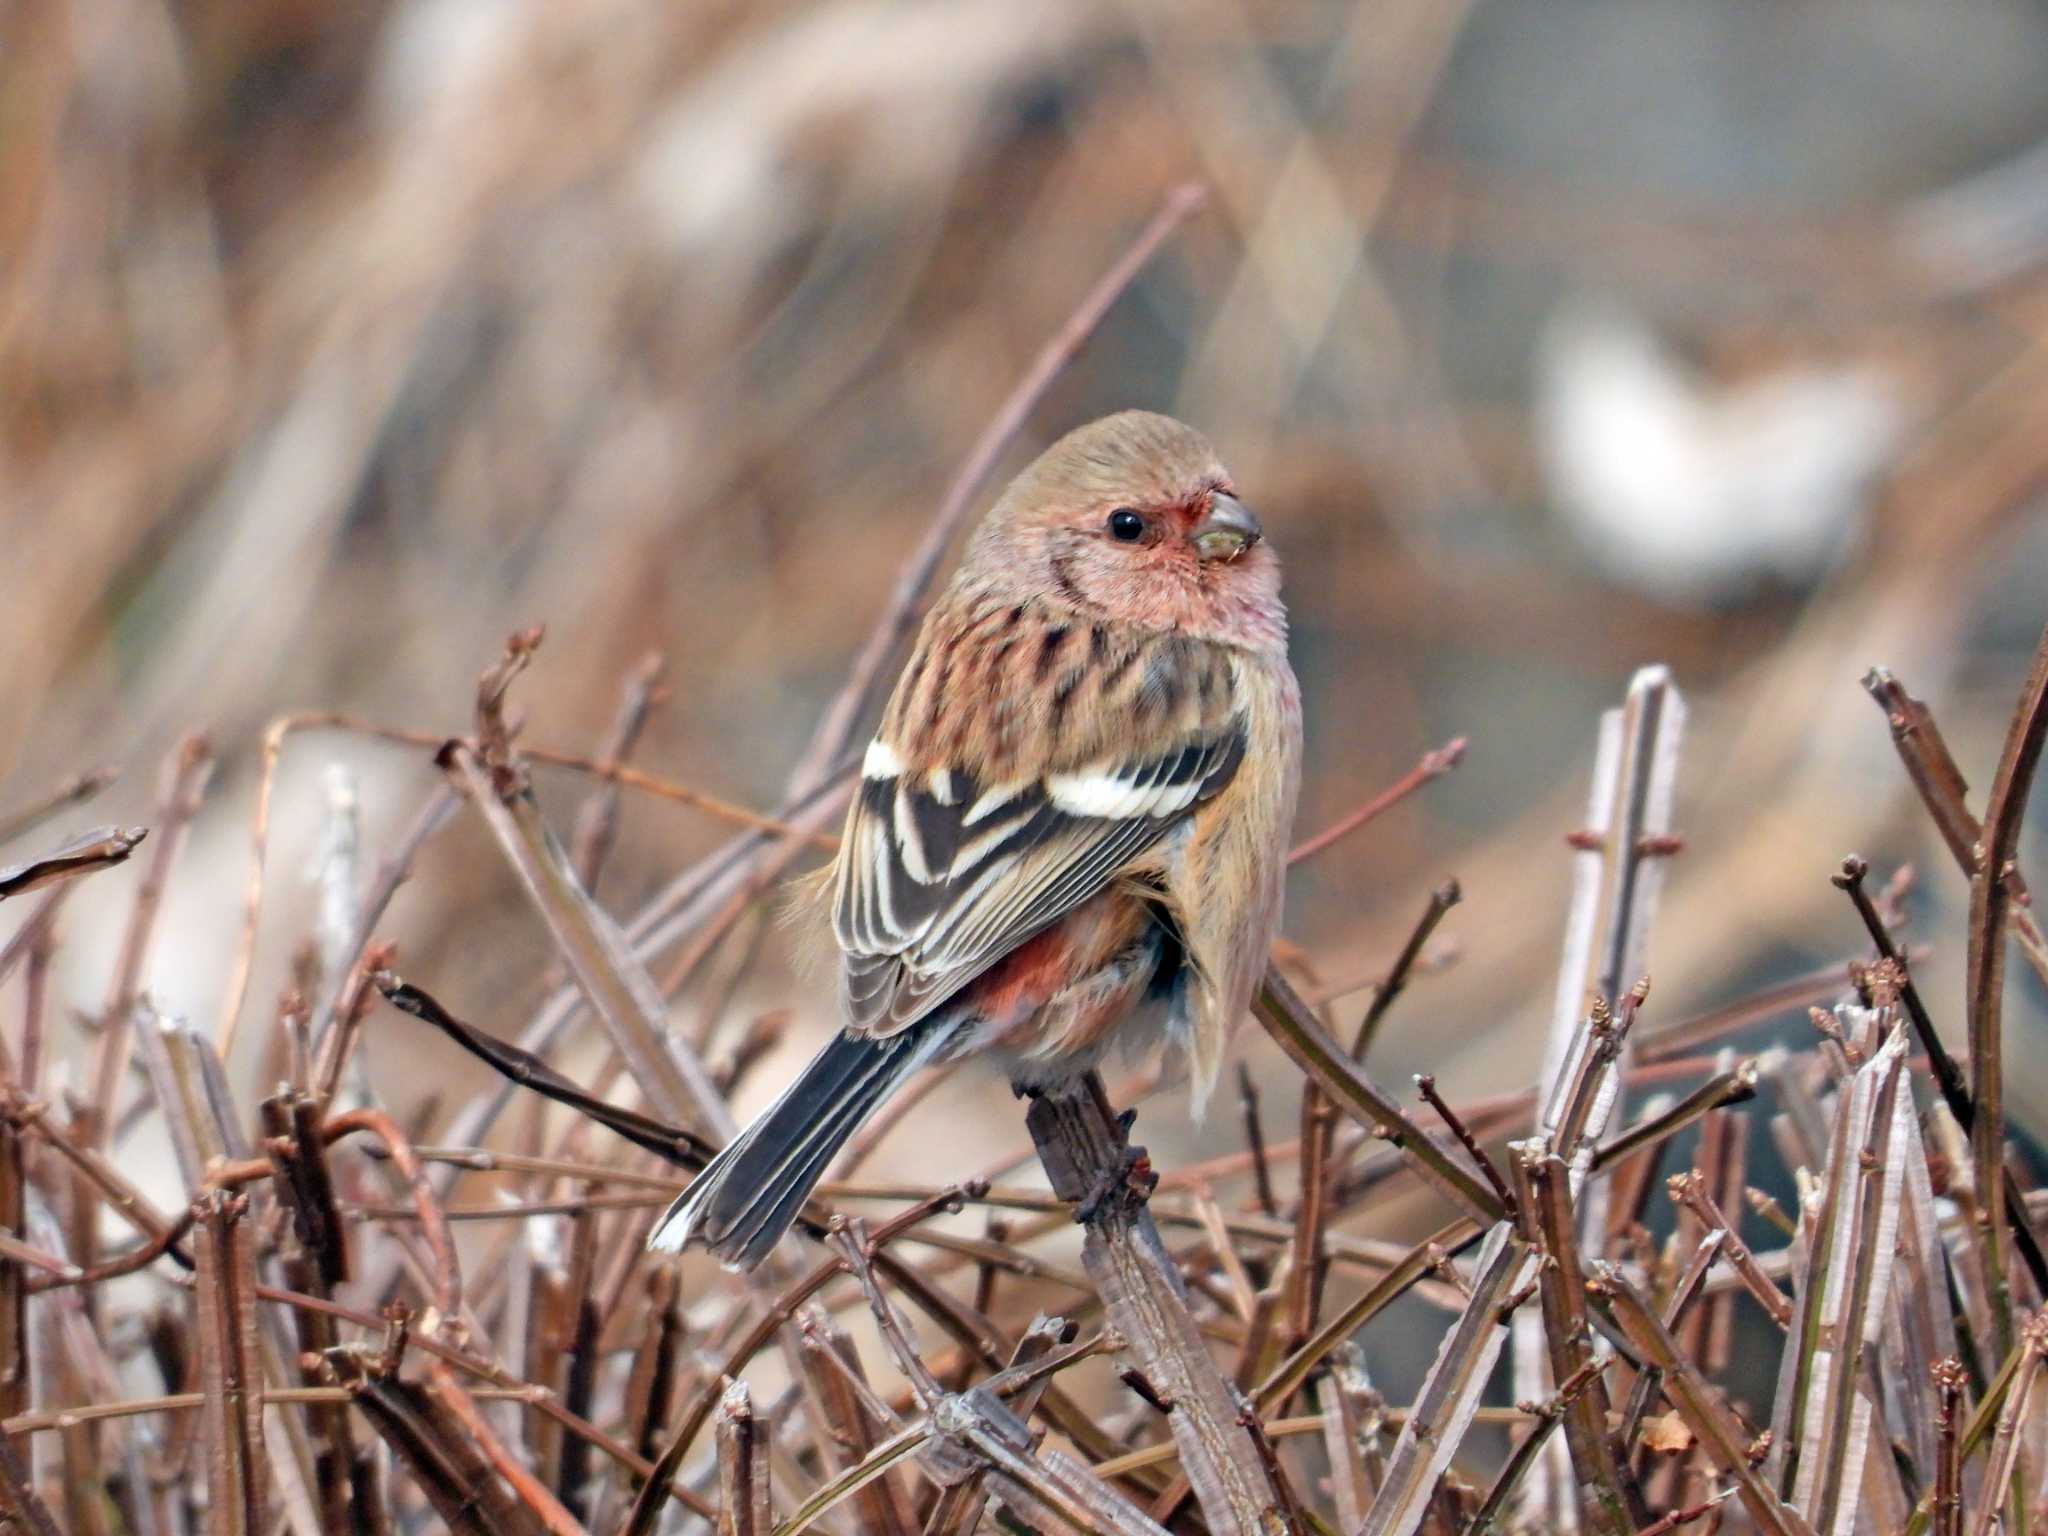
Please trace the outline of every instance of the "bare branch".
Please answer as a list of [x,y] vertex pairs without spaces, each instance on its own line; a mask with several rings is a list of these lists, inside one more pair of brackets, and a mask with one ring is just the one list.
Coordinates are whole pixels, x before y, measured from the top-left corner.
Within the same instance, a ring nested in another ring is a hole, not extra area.
[[1187,1308],[1181,1283],[1144,1205],[1154,1180],[1142,1150],[1129,1147],[1124,1135],[1129,1120],[1113,1118],[1098,1078],[1091,1073],[1069,1085],[1034,1096],[1026,1120],[1056,1195],[1078,1205],[1077,1216],[1084,1226],[1083,1261],[1101,1296],[1110,1322],[1128,1343],[1129,1359],[1171,1407],[1167,1422],[1180,1449],[1182,1466],[1212,1527],[1221,1532],[1260,1533],[1274,1516],[1275,1498],[1255,1448],[1240,1421],[1243,1401],[1220,1375]]
[[1971,1091],[1976,1116],[1970,1131],[1977,1185],[1988,1219],[1983,1235],[1984,1269],[2000,1351],[2013,1348],[2014,1332],[2005,1258],[2010,1232],[2006,1203],[1999,1197],[2005,1178],[2005,1126],[2002,1016],[2007,924],[2014,898],[2006,876],[2014,860],[2027,798],[2048,736],[2048,628],[2044,630],[2031,663],[1988,797],[1980,849],[1971,878],[1966,985]]

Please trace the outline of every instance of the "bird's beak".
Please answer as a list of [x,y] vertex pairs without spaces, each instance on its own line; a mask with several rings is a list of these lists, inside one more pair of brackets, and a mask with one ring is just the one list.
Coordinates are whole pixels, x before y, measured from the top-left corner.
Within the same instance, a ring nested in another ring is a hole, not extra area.
[[1206,562],[1235,560],[1262,537],[1262,528],[1256,516],[1236,497],[1221,491],[1211,492],[1207,509],[1193,526],[1189,536],[1200,559]]

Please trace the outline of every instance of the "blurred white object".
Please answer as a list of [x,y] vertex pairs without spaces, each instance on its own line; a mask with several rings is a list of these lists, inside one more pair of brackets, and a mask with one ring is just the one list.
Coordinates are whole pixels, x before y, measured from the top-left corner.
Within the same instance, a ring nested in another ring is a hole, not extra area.
[[1666,601],[1706,602],[1738,596],[1769,576],[1802,584],[1821,576],[1860,537],[1871,479],[1895,451],[1904,422],[1903,403],[1891,379],[1871,368],[1790,370],[1714,392],[1638,320],[1610,308],[1583,306],[1561,310],[1540,342],[1536,398],[1537,430],[1548,492],[1571,530],[1609,577]]

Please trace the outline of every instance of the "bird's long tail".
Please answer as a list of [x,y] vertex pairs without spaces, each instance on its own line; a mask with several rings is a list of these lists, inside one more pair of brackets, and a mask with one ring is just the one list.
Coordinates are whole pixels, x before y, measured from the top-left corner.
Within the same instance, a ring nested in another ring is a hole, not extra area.
[[779,1097],[704,1168],[653,1229],[648,1247],[677,1253],[695,1239],[729,1266],[750,1270],[762,1261],[789,1227],[835,1153],[886,1098],[941,1048],[952,1029],[951,1023],[931,1018],[894,1036],[876,1040],[837,1033]]

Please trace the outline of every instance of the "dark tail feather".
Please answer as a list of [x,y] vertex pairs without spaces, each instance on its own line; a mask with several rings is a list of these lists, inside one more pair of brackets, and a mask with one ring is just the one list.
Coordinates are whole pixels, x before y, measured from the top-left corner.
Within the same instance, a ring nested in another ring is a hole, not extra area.
[[751,1270],[773,1249],[822,1175],[829,1161],[866,1119],[913,1072],[934,1055],[944,1030],[935,1020],[883,1040],[837,1034],[804,1069],[786,1091],[707,1165],[665,1214],[649,1238],[649,1248],[677,1252],[695,1239],[728,1265]]

